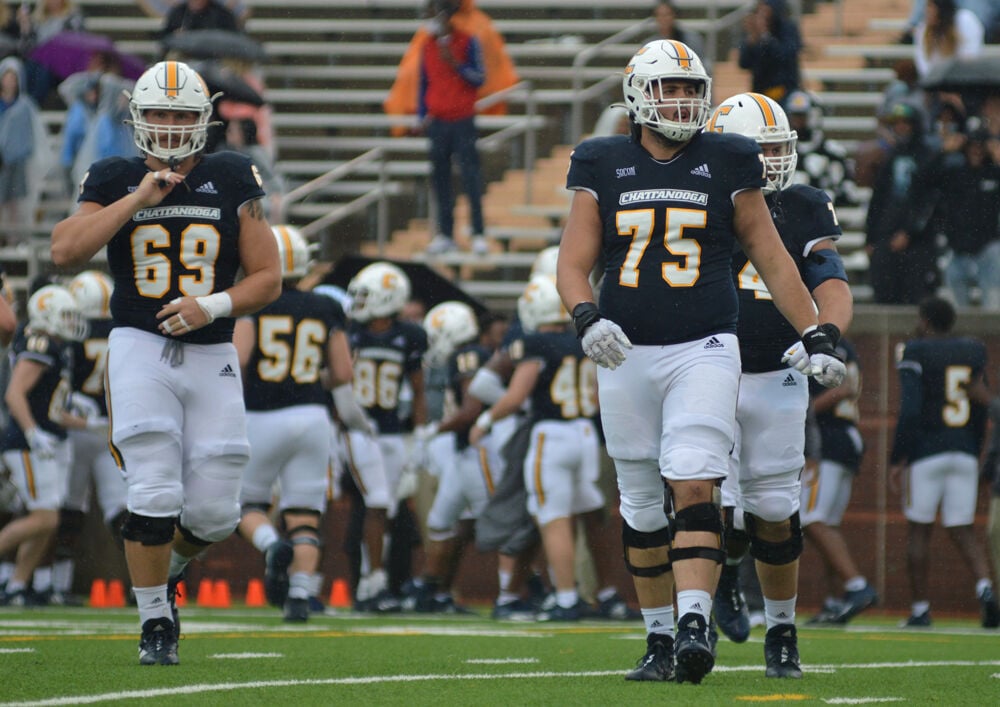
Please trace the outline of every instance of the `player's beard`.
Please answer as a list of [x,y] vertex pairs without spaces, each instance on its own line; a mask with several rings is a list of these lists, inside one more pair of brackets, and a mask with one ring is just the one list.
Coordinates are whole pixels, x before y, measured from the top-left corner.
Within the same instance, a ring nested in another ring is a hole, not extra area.
[[686,144],[689,140],[678,141],[671,139],[654,129],[650,128],[649,131],[655,141],[658,145],[667,149],[673,150]]

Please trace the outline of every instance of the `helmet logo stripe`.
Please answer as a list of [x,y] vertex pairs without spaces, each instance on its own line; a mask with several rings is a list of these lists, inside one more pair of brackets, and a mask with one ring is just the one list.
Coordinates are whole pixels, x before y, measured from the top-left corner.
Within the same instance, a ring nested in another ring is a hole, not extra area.
[[164,62],[164,80],[163,89],[167,97],[174,98],[178,97],[181,89],[180,82],[180,73],[177,62],[172,61]]
[[686,45],[681,42],[674,40],[668,40],[670,45],[674,50],[676,58],[680,67],[683,68],[692,68],[692,57]]
[[773,109],[764,96],[754,93],[746,94],[751,97],[758,106],[761,112],[766,127],[772,127],[776,126],[777,122]]

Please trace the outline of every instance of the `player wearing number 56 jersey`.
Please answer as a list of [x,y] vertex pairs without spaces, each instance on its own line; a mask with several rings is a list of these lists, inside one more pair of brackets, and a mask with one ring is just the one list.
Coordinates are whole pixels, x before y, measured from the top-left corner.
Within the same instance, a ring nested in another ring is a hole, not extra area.
[[[760,148],[746,137],[702,132],[710,115],[710,80],[699,57],[685,43],[657,39],[639,50],[624,70],[623,95],[631,125],[631,135],[584,141],[572,155],[566,186],[575,192],[561,242],[557,269],[560,295],[572,314],[586,354],[597,363],[601,415],[609,452],[618,473],[626,564],[633,577],[647,629],[647,651],[628,679],[700,682],[715,664],[707,629],[718,569],[722,526],[719,507],[713,503],[714,485],[727,475],[729,452],[733,443],[740,360],[736,334],[738,303],[729,263],[737,241],[765,280],[777,306],[803,338],[817,365],[833,366],[833,346],[820,330],[812,301],[774,227],[761,190],[766,181]],[[599,308],[588,277],[602,254],[605,268]],[[664,477],[669,484],[676,516],[671,526],[664,511]],[[678,625],[674,641],[674,576],[676,580]]]
[[[238,320],[234,339],[243,373],[251,458],[244,475],[240,498],[243,511],[238,533],[265,555],[265,588],[269,601],[284,608],[285,621],[308,620],[308,598],[319,591],[312,586],[320,558],[319,525],[326,506],[330,444],[327,387],[347,394],[347,403],[354,401],[349,385],[352,375],[351,356],[346,336],[344,311],[335,300],[317,293],[297,290],[298,280],[308,272],[309,258],[307,243],[299,231],[292,226],[276,226],[272,228],[278,246],[284,278],[282,296],[254,315]],[[275,481],[280,483],[279,507],[288,540],[282,539],[268,518]],[[338,409],[343,420],[366,420],[355,403],[353,416],[349,415],[342,397]],[[326,367],[326,381],[320,373]]]
[[108,394],[113,450],[127,477],[129,513],[122,531],[142,628],[138,659],[143,665],[176,664],[178,627],[172,588],[191,557],[230,535],[240,519],[239,484],[249,451],[238,359],[232,342],[233,318],[258,310],[279,296],[281,275],[274,238],[263,214],[261,183],[250,160],[230,153],[203,155],[212,104],[203,79],[186,64],[165,60],[148,69],[136,82],[129,103],[134,140],[145,156],[131,159],[114,158],[94,164],[82,182],[78,210],[53,228],[51,251],[56,266],[80,266],[105,246],[114,286],[108,356]]

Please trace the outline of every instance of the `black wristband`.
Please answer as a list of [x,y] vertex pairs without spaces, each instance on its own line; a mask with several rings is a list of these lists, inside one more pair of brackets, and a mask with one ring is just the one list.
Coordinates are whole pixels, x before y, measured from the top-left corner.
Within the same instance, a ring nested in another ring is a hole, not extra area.
[[582,338],[587,329],[591,325],[598,320],[602,318],[598,307],[592,302],[581,302],[574,307],[572,314],[573,319],[578,338]]
[[835,324],[828,322],[819,325],[818,329],[824,331],[830,339],[833,346],[836,347],[841,338],[841,332]]
[[802,336],[802,341],[807,353],[811,356],[817,354],[824,354],[835,358],[840,359],[828,334],[822,328],[816,328]]

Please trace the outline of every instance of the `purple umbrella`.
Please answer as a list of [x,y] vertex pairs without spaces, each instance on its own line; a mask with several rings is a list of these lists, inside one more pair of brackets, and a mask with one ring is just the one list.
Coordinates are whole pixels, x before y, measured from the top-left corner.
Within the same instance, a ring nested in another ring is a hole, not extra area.
[[93,55],[102,52],[108,52],[114,55],[121,65],[123,76],[133,80],[138,79],[147,67],[146,62],[138,57],[117,50],[112,40],[108,36],[85,32],[64,31],[36,47],[30,54],[30,58],[45,67],[59,79],[63,79],[75,73],[88,70],[90,61]]

